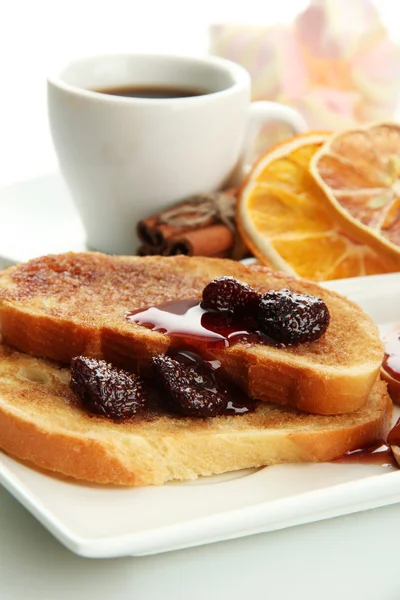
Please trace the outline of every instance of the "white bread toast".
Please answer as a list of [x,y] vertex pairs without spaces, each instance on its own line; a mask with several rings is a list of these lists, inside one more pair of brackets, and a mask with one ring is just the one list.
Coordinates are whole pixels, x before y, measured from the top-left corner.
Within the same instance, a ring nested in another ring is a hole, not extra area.
[[70,370],[48,360],[34,358],[0,344],[0,448],[14,457],[39,467],[68,476],[93,482],[126,485],[160,484],[172,480],[190,480],[202,475],[210,475],[239,469],[284,463],[327,461],[337,458],[349,451],[378,444],[385,439],[391,423],[391,402],[386,392],[385,382],[377,381],[363,407],[349,414],[332,416],[312,415],[266,402],[260,402],[255,412],[244,415],[207,418],[176,417],[165,414],[158,414],[151,418],[134,418],[122,423],[116,423],[102,417],[88,415],[69,387]]
[[255,344],[239,343],[228,348],[211,350],[215,359],[220,360],[224,371],[252,397],[321,414],[340,414],[359,409],[365,402],[378,374],[383,356],[383,348],[376,325],[356,304],[315,284],[259,266],[246,266],[233,261],[198,257],[132,257],[108,256],[97,253],[68,254],[44,257],[8,269],[0,275],[0,329],[4,342],[24,352],[68,363],[74,355],[83,355],[102,358],[118,366],[135,368],[136,361],[169,350],[172,337],[126,321],[125,314],[129,311],[181,298],[200,298],[205,285],[216,276],[229,275],[250,285],[260,292],[288,288],[293,291],[321,297],[329,308],[331,319],[326,333],[317,341],[285,348]]

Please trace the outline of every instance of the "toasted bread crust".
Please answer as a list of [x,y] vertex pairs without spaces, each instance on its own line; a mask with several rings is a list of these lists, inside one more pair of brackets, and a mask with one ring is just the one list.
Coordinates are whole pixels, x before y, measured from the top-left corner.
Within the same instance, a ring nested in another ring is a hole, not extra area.
[[203,288],[214,277],[230,275],[251,285],[261,292],[286,287],[295,291],[322,297],[330,309],[331,321],[327,331],[320,340],[295,347],[277,348],[256,344],[250,347],[240,343],[224,350],[213,350],[214,355],[235,381],[251,396],[321,414],[339,414],[356,410],[363,405],[374,383],[382,361],[383,349],[377,328],[370,318],[355,304],[333,292],[306,281],[259,266],[246,266],[233,261],[198,257],[111,257],[96,253],[69,254],[43,257],[7,270],[0,275],[0,327],[4,342],[22,351],[68,363],[73,356],[80,354],[103,358],[120,366],[133,368],[138,360],[166,351],[172,342],[170,337],[128,322],[125,318],[126,312],[180,298],[200,298]]
[[347,415],[327,416],[313,415],[267,403],[260,403],[255,413],[239,416],[223,416],[207,419],[175,418],[168,415],[158,415],[151,419],[133,419],[118,424],[101,417],[91,416],[84,411],[69,387],[69,370],[49,361],[34,358],[0,345],[0,448],[15,457],[42,468],[76,478],[99,483],[110,483],[120,485],[136,485],[161,484],[171,480],[190,480],[200,476],[247,468],[289,462],[306,462],[329,461],[357,448],[370,446],[385,439],[391,423],[391,403],[384,383],[377,380],[366,403],[361,409]]

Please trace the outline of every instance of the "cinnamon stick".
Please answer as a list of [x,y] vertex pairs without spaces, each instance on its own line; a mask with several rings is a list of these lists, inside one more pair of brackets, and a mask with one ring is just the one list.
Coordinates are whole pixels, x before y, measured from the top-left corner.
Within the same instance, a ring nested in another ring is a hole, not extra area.
[[234,242],[234,233],[225,225],[219,223],[188,232],[183,236],[175,236],[169,239],[165,251],[166,255],[184,254],[189,256],[224,257],[228,257]]
[[[137,230],[139,239],[145,244],[160,246],[164,245],[168,239],[179,234],[181,234],[194,229],[196,227],[190,224],[178,226],[163,222],[163,217],[171,208],[158,214],[142,220],[138,223]],[[175,206],[174,208],[179,209],[179,208],[186,209],[192,205],[189,200]],[[214,217],[210,217],[202,223],[202,227],[206,227],[216,221]],[[199,212],[195,210],[196,206],[193,206],[193,210],[191,214],[192,219],[196,219],[200,216]]]
[[218,257],[225,258],[230,256],[234,240],[234,234],[230,229],[223,225],[217,224],[208,227],[190,231],[183,236],[175,236],[169,239],[166,245],[160,246],[153,246],[150,244],[143,244],[138,250],[138,256],[149,256],[158,255],[167,256],[178,255]]
[[150,244],[143,244],[138,248],[137,252],[138,256],[148,256],[161,255],[165,255],[166,246],[165,245],[161,246],[154,246]]
[[[193,226],[176,226],[165,223],[160,223],[160,217],[162,217],[162,212],[160,214],[144,219],[138,223],[137,232],[139,238],[143,244],[148,245],[159,246],[157,247],[165,246],[168,240],[172,237],[193,230]],[[213,218],[209,218],[204,224],[205,227],[215,222]]]
[[[144,245],[162,246],[170,237],[201,227],[207,227],[212,224],[224,222],[224,219],[219,212],[219,203],[221,199],[226,201],[232,202],[237,193],[237,189],[231,188],[220,193],[204,194],[193,196],[182,202],[168,208],[155,215],[149,217],[140,221],[137,226],[137,234]],[[232,211],[232,203],[227,210]],[[229,221],[225,221],[227,225]]]
[[234,213],[236,189],[230,189],[223,192],[194,196],[157,214],[142,220],[138,223],[137,231],[142,244],[138,251],[138,255],[170,255],[183,254],[187,255],[228,257],[235,242]]

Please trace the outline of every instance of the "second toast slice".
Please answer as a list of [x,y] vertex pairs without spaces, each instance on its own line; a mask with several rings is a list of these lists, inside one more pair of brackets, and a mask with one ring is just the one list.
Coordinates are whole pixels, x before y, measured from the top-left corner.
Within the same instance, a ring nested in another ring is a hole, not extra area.
[[122,422],[115,422],[98,415],[89,414],[69,387],[70,371],[50,361],[31,357],[0,344],[0,459],[2,450],[17,458],[37,467],[83,480],[118,485],[159,485],[172,480],[192,480],[198,477],[242,469],[285,463],[321,462],[334,460],[349,452],[382,444],[390,428],[392,407],[384,382],[377,381],[362,408],[349,414],[332,416],[312,415],[290,408],[267,402],[259,402],[254,412],[241,415],[221,415],[211,418],[192,418],[160,412],[135,417]]
[[383,356],[383,348],[376,325],[357,305],[335,293],[312,283],[272,271],[265,267],[244,265],[230,260],[181,257],[134,257],[108,256],[97,253],[68,254],[42,257],[6,270],[0,275],[0,324],[3,340],[21,351],[67,363],[78,354],[101,358],[124,367],[134,367],[136,362],[167,351],[172,342],[169,335],[147,329],[126,319],[127,312],[179,299],[200,299],[204,287],[215,277],[231,276],[250,285],[260,293],[284,288],[322,298],[329,308],[331,319],[327,331],[318,341],[284,348],[266,345],[237,343],[229,348],[212,349],[213,357],[221,361],[223,370],[252,397],[322,414],[336,414],[354,411],[363,405],[377,377]]

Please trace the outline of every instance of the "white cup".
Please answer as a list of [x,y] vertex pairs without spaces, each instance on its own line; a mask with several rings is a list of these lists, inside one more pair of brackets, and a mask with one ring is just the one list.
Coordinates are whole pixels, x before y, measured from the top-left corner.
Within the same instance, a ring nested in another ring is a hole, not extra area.
[[[52,137],[62,173],[77,207],[86,230],[88,247],[109,253],[130,254],[136,251],[138,244],[136,229],[138,221],[192,195],[218,190],[237,183],[242,177],[247,155],[260,128],[267,123],[278,121],[288,123],[295,133],[306,130],[306,123],[295,110],[274,102],[250,102],[250,75],[240,66],[222,58],[138,54],[98,56],[74,60],[48,79],[48,108]],[[202,95],[179,98],[156,99],[124,97],[93,91],[133,85],[191,88],[204,91]]]

